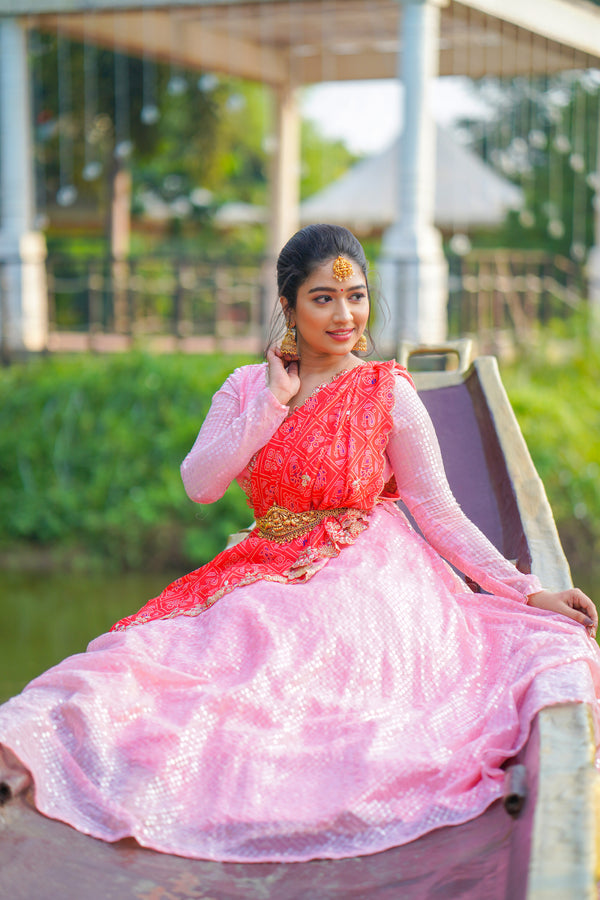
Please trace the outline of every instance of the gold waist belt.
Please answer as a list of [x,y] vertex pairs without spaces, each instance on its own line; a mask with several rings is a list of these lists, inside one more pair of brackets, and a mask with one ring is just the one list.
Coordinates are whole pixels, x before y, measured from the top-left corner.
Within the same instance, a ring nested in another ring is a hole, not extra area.
[[274,504],[264,516],[256,517],[256,528],[262,538],[279,543],[289,542],[311,531],[315,526],[328,517],[338,517],[347,512],[349,508],[339,508],[294,512]]

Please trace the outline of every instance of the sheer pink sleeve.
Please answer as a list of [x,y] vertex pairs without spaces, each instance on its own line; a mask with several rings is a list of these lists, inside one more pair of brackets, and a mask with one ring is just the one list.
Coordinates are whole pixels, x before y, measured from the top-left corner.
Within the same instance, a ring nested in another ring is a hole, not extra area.
[[430,417],[416,392],[404,378],[397,377],[395,392],[394,424],[387,450],[401,497],[427,540],[440,554],[460,571],[472,578],[486,591],[526,602],[527,595],[542,589],[537,577],[521,573],[507,561],[475,525],[465,516],[450,490],[445,473],[438,441]]
[[200,503],[210,503],[220,498],[228,486],[247,466],[254,453],[262,447],[275,432],[288,413],[288,407],[280,404],[265,384],[264,366],[249,366],[236,370],[215,394],[209,411],[192,448],[181,464],[181,474],[186,492],[191,499]]

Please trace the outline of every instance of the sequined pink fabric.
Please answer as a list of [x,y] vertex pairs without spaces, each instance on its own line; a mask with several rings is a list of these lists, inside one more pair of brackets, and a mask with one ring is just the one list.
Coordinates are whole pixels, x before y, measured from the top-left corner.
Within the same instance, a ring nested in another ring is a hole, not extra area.
[[[535,578],[518,573],[463,516],[448,490],[435,437],[424,408],[409,383],[398,377],[384,476],[395,474],[399,490],[427,540],[417,535],[393,504],[376,506],[364,531],[306,583],[282,584],[264,581],[236,588],[199,616],[182,616],[100,636],[83,654],[65,660],[0,709],[1,777],[19,788],[30,771],[39,810],[107,841],[133,835],[144,846],[185,856],[237,861],[300,860],[371,853],[405,842],[435,828],[473,818],[502,793],[502,762],[524,744],[535,712],[550,703],[576,701],[595,704],[600,687],[599,651],[583,628],[562,617],[527,607],[524,596],[540,587]],[[274,433],[287,414],[266,388],[264,367],[238,369],[220,392],[182,471],[189,494],[204,503],[217,497],[233,477],[247,479],[252,456]],[[441,558],[440,553],[493,594],[472,594]]]

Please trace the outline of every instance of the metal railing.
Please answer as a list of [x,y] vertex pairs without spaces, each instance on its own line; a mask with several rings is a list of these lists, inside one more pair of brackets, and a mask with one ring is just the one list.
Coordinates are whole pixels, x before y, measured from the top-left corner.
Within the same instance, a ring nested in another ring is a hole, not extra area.
[[242,346],[259,340],[263,302],[262,266],[251,262],[200,261],[187,258],[163,257],[139,257],[126,260],[104,259],[83,259],[64,256],[49,256],[47,263],[50,349],[64,349],[87,345],[99,349],[144,343],[184,349],[218,349],[224,344],[238,343]]
[[[263,258],[211,260],[169,256],[139,257],[123,260],[50,254],[47,260],[49,324],[48,350],[53,351],[89,350],[106,351],[142,344],[150,349],[201,352],[238,350],[256,352],[262,348],[265,318],[269,319],[273,288],[265,274],[267,266]],[[449,256],[449,287],[448,314],[449,336],[476,335],[479,352],[499,352],[507,340],[517,345],[529,342],[538,327],[554,319],[564,319],[583,304],[587,288],[583,267],[568,259],[532,251],[474,251],[463,257]],[[0,278],[0,313],[6,306]],[[377,284],[376,268],[371,283]]]
[[567,258],[534,251],[471,251],[466,257],[450,257],[448,317],[449,331],[452,336],[471,334],[477,336],[480,350],[498,352],[498,340],[500,336],[507,337],[518,346],[530,342],[537,328],[557,319],[564,319],[582,306],[587,295],[587,283],[584,266]]

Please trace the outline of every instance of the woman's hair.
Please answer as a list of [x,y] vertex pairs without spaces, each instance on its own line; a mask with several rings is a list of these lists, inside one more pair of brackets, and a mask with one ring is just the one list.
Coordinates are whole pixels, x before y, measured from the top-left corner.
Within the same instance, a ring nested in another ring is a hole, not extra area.
[[348,258],[360,267],[366,280],[368,266],[364,251],[359,241],[349,230],[343,227],[329,224],[313,224],[305,227],[292,236],[280,252],[277,262],[277,280],[279,296],[285,297],[291,310],[295,308],[298,289],[316,268],[327,260],[341,256]]

